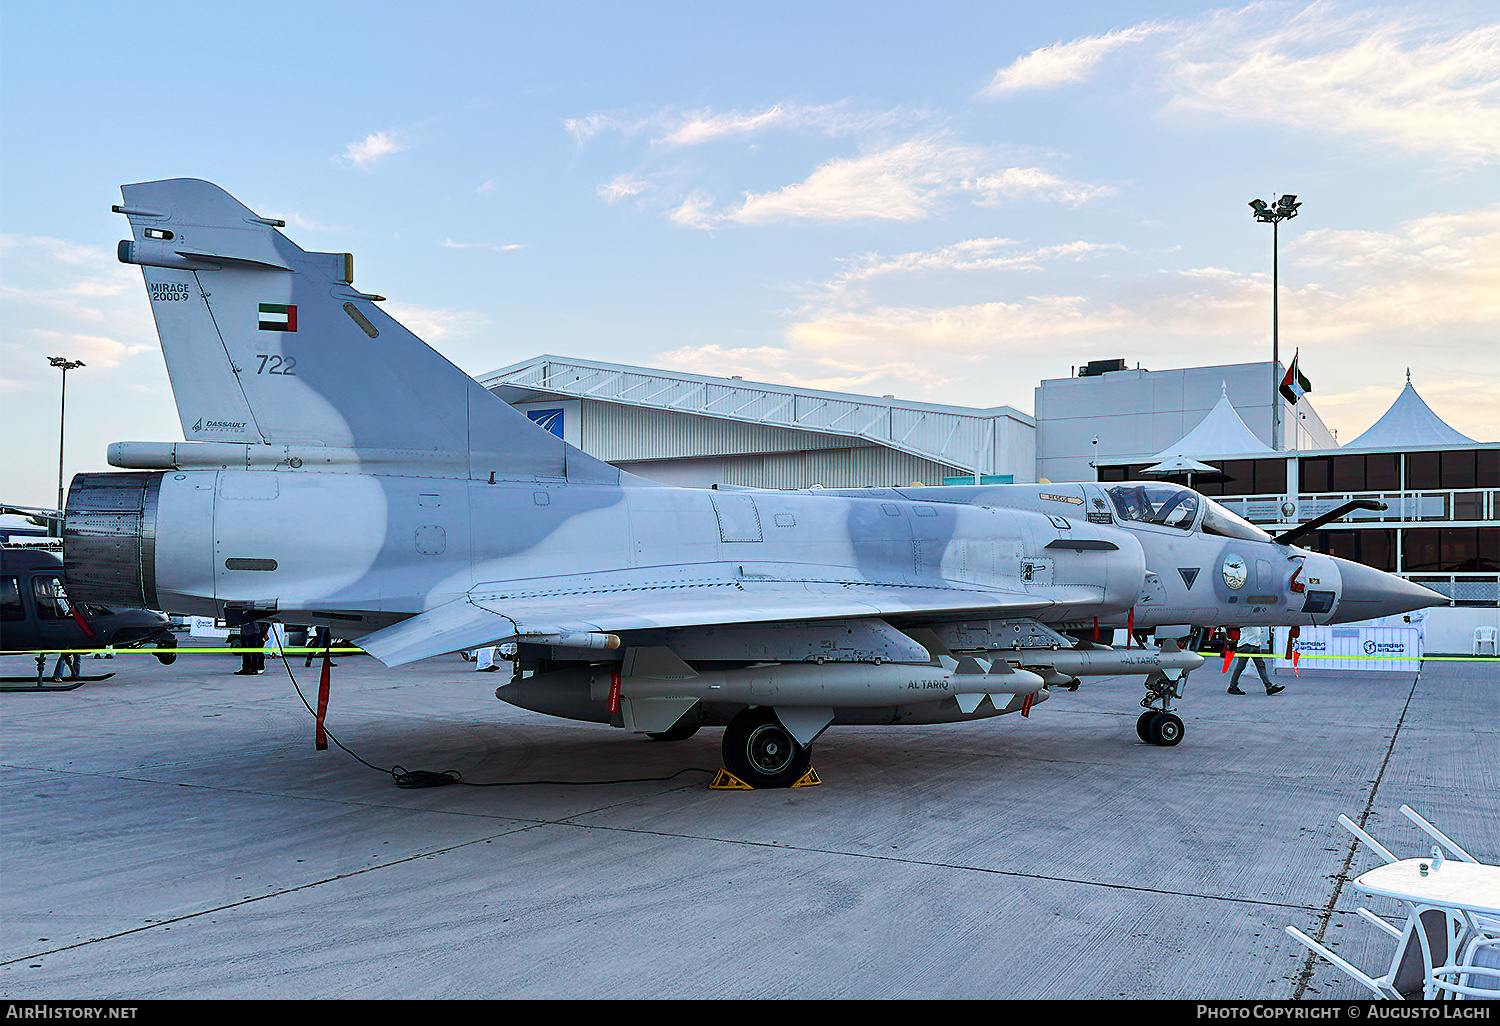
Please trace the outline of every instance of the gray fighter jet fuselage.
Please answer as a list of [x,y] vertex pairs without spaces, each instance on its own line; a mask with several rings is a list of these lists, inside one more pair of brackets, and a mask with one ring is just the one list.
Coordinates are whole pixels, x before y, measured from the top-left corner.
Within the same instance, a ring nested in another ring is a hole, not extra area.
[[[612,469],[529,422],[433,351],[352,286],[352,257],[307,252],[209,182],[173,180],[123,188],[134,239],[120,244],[120,259],[143,267],[187,442],[114,444],[108,458],[125,473],[77,476],[63,525],[70,590],[86,600],[225,617],[332,626],[389,665],[509,641],[519,644],[521,672],[497,694],[517,704],[573,718],[610,722],[666,740],[724,722],[726,765],[754,785],[788,784],[805,768],[811,741],[832,723],[944,722],[1025,710],[1086,674],[1145,673],[1152,698],[1141,737],[1175,745],[1182,729],[1169,704],[1201,657],[1174,644],[1195,625],[1328,624],[1438,603],[1436,594],[1366,567],[1280,543],[1193,490],[1153,483],[798,491],[687,489],[661,486]],[[1093,644],[1088,633],[1128,626],[1164,640],[1147,649]]]

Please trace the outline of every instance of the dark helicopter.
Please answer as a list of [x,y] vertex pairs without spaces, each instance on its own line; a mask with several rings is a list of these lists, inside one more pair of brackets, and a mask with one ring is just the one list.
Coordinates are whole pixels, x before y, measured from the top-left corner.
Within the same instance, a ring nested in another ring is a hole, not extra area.
[[[177,642],[166,614],[142,609],[113,609],[90,603],[73,603],[65,593],[62,559],[42,549],[0,548],[0,653],[36,652],[38,669],[35,677],[4,677],[5,684],[29,682],[41,687],[46,652],[73,650],[154,646],[156,658],[165,665],[175,662]],[[81,676],[76,658],[60,657],[52,678],[59,679],[65,666],[72,667],[71,681],[101,680],[113,675]]]

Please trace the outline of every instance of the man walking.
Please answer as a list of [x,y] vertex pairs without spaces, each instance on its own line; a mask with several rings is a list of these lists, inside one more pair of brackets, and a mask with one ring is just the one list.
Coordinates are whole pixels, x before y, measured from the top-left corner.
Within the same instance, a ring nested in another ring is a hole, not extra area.
[[1239,695],[1245,694],[1238,686],[1239,679],[1247,664],[1253,662],[1256,670],[1262,680],[1267,695],[1274,695],[1284,690],[1285,686],[1273,684],[1268,675],[1262,659],[1251,656],[1270,653],[1270,628],[1258,627],[1247,627],[1241,629],[1239,642],[1236,651],[1251,655],[1240,654],[1236,661],[1228,690],[1228,694]]

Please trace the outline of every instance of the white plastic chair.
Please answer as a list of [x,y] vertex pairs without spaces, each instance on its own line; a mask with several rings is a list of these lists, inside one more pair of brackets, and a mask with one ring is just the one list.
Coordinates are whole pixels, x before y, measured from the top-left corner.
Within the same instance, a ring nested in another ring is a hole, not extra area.
[[1479,937],[1470,942],[1458,965],[1448,964],[1435,968],[1430,972],[1425,994],[1426,999],[1447,998],[1458,1000],[1467,998],[1493,1001],[1500,997],[1500,937]]
[[1482,626],[1474,629],[1473,636],[1472,655],[1479,655],[1484,654],[1482,650],[1486,644],[1489,648],[1489,654],[1497,655],[1497,636],[1500,636],[1500,630],[1492,626]]
[[[1286,926],[1286,933],[1384,999],[1407,1000],[1440,996],[1494,998],[1500,986],[1500,922],[1458,910],[1403,902],[1408,912],[1404,928],[1397,928],[1362,906],[1355,912],[1396,942],[1386,973],[1374,977],[1293,927]],[[1453,858],[1472,863],[1479,861],[1406,805],[1399,810]],[[1343,814],[1337,821],[1387,863],[1398,861],[1397,857]]]

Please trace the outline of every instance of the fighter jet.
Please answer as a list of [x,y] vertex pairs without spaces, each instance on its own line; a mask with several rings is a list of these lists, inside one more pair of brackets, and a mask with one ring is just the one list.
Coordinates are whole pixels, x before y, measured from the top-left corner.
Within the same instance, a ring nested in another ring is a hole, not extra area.
[[[80,599],[222,617],[329,626],[390,666],[502,642],[516,643],[518,672],[496,695],[521,707],[674,740],[722,724],[725,767],[750,786],[789,786],[805,773],[814,741],[832,724],[927,724],[1023,712],[1086,675],[1140,673],[1147,678],[1139,736],[1161,746],[1180,742],[1183,727],[1171,704],[1202,657],[1177,645],[1193,625],[1325,624],[1436,604],[1442,597],[1388,574],[1276,541],[1197,492],[1169,485],[1048,485],[844,493],[670,488],[618,471],[538,427],[443,358],[381,309],[381,297],[355,289],[350,254],[307,252],[213,183],[181,178],[122,187],[132,233],[118,259],[142,267],[186,442],[115,442],[107,458],[124,472],[74,477],[63,531],[70,590]],[[1158,643],[1117,649],[1104,643],[1119,626]]]

